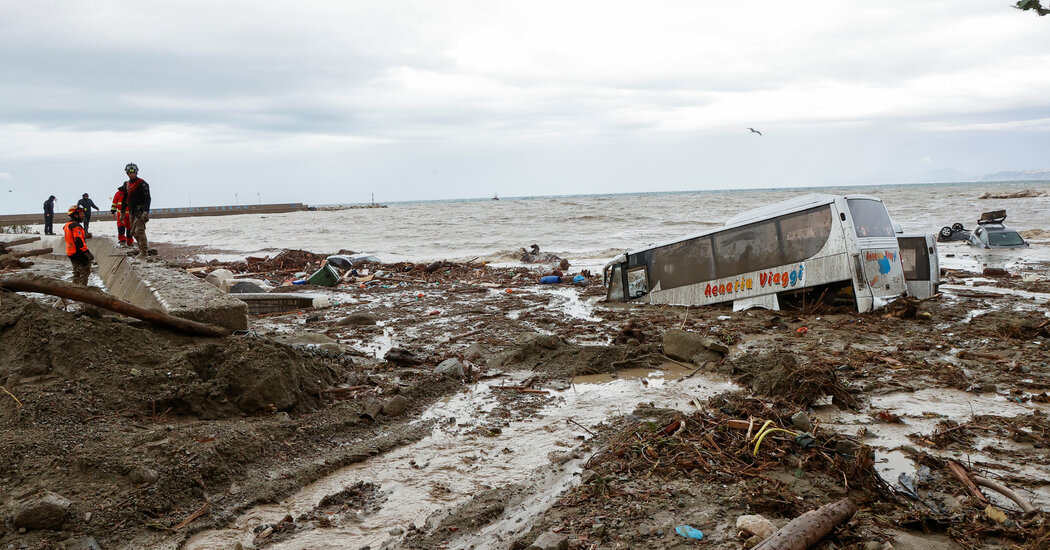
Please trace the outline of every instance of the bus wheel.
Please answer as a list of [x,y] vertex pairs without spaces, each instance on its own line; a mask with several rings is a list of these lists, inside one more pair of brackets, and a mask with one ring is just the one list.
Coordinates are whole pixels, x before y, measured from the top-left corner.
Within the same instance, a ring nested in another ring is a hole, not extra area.
[[953,233],[953,231],[951,227],[945,226],[946,227],[942,227],[939,233],[941,237],[946,239],[951,237]]
[[965,229],[964,228],[963,224],[957,222],[950,227],[954,231],[962,231]]

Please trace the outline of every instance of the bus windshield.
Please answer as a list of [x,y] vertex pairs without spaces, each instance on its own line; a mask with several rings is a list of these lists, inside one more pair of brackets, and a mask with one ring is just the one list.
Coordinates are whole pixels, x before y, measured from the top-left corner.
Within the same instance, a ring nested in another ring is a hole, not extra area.
[[848,199],[847,204],[853,219],[857,237],[891,237],[895,235],[889,215],[884,205],[879,201],[868,199]]

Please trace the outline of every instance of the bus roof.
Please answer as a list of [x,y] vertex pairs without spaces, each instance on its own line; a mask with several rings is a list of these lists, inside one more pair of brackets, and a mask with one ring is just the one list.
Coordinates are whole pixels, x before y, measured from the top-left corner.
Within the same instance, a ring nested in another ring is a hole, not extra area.
[[[725,224],[726,227],[740,225],[802,210],[834,202],[840,196],[823,193],[812,193],[743,212],[727,220]],[[876,197],[868,195],[855,194],[845,196],[846,199],[860,199],[881,200]]]
[[629,255],[718,232],[731,227],[743,225],[754,222],[819,206],[833,203],[837,198],[854,199],[864,199],[882,201],[875,196],[860,194],[847,195],[843,196],[823,193],[812,193],[764,206],[740,213],[726,221],[723,227],[711,229],[644,247],[628,251]]

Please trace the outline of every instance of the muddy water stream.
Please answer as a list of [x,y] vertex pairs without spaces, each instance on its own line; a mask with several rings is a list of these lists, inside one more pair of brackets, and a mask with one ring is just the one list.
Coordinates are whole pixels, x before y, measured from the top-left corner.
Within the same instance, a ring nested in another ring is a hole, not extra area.
[[[467,500],[482,491],[522,482],[521,489],[510,495],[503,515],[475,537],[497,537],[528,530],[529,523],[549,507],[557,496],[577,480],[584,453],[574,452],[589,435],[585,430],[611,418],[631,413],[639,402],[690,411],[693,399],[705,400],[711,396],[738,387],[724,380],[696,376],[682,379],[689,372],[670,362],[657,370],[620,371],[615,378],[608,376],[578,377],[571,386],[544,394],[513,394],[495,386],[513,385],[531,374],[514,373],[486,381],[431,407],[419,421],[435,423],[433,433],[419,442],[348,467],[303,488],[284,502],[252,508],[225,529],[200,533],[183,545],[184,550],[224,550],[254,540],[256,527],[279,522],[287,513],[296,518],[318,507],[322,499],[363,481],[379,487],[380,501],[378,508],[332,517],[332,526],[304,531],[269,547],[277,549],[308,548],[318,549],[379,548],[396,543],[410,526],[425,528],[427,517]],[[531,401],[533,407],[503,406],[509,398]]]

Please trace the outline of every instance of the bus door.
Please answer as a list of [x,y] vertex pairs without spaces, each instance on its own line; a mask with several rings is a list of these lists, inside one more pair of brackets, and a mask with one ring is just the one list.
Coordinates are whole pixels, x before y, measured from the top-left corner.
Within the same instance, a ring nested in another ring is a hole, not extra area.
[[931,234],[900,234],[898,240],[904,275],[909,295],[921,299],[926,299],[936,294],[939,289],[939,265],[935,236]]
[[857,293],[858,311],[864,312],[881,307],[890,300],[905,293],[906,287],[897,239],[889,215],[881,201],[869,199],[846,199],[856,236],[857,252],[854,258],[855,269],[859,272],[854,276]]

